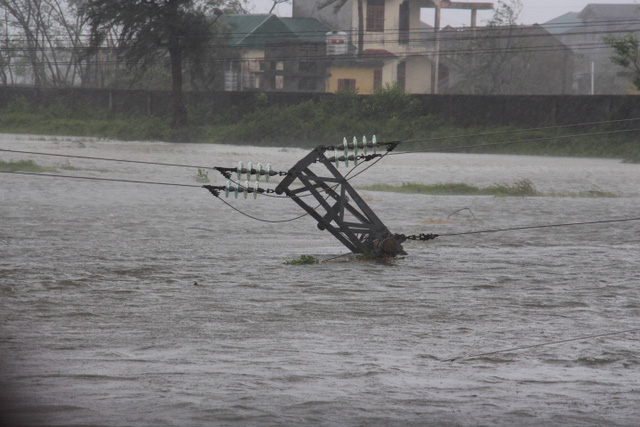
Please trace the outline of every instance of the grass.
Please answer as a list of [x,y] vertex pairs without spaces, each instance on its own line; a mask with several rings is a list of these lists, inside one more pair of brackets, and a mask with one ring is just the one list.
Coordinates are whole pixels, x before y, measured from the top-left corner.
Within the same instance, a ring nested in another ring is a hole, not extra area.
[[359,189],[374,191],[383,191],[412,194],[439,195],[465,195],[507,197],[540,197],[542,196],[551,197],[617,197],[617,194],[599,189],[569,193],[552,193],[546,194],[537,190],[532,182],[528,179],[524,179],[511,184],[495,184],[483,188],[463,183],[455,183],[428,185],[413,183],[404,183],[400,186],[384,184],[377,184],[363,187],[359,187]]
[[39,165],[32,160],[28,160],[12,161],[6,162],[0,159],[0,171],[5,172],[16,172],[20,171],[25,172],[31,172],[35,173],[42,172],[51,172],[56,170],[53,168],[47,168]]

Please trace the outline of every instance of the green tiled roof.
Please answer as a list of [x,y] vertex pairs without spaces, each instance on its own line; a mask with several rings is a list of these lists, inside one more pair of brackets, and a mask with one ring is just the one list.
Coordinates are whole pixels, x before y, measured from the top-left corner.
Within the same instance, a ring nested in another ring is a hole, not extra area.
[[246,14],[231,14],[221,16],[219,23],[225,26],[228,34],[227,45],[249,48],[263,48],[267,41],[282,39],[293,39],[309,41],[325,41],[327,32],[331,30],[313,18],[280,18],[275,15],[259,14],[254,15]]
[[326,41],[326,34],[331,31],[329,28],[314,18],[280,18],[282,21],[298,39],[308,41],[322,42]]

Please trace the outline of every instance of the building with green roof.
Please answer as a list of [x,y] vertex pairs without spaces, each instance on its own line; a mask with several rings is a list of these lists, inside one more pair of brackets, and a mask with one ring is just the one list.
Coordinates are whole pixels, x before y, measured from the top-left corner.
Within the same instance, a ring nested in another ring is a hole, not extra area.
[[225,65],[225,90],[277,90],[315,92],[325,91],[326,65],[326,34],[331,31],[328,27],[313,18],[281,18],[274,15],[259,14],[255,15],[243,14],[223,15],[219,20],[227,36],[227,46],[239,50],[237,59],[228,59]]

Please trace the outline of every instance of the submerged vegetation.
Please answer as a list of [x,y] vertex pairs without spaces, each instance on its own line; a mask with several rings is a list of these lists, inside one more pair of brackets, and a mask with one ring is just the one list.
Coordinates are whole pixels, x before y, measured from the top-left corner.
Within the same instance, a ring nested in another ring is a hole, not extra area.
[[201,183],[209,183],[210,181],[209,175],[207,170],[200,168],[198,168],[197,174],[193,176],[194,181]]
[[0,159],[0,172],[32,172],[36,173],[41,172],[48,172],[55,171],[55,169],[49,168],[44,167],[39,165],[32,160],[28,160],[12,161],[7,162]]
[[92,108],[76,109],[61,105],[46,108],[32,107],[23,99],[15,100],[0,112],[0,132],[99,137],[126,140],[186,141],[193,142],[308,147],[330,143],[340,143],[343,137],[376,135],[379,141],[404,140],[400,149],[407,151],[449,151],[475,153],[600,157],[620,158],[636,162],[640,157],[640,145],[637,141],[638,132],[630,128],[611,127],[607,125],[583,127],[525,129],[514,127],[485,126],[479,127],[459,126],[425,114],[418,100],[395,87],[387,87],[367,97],[360,97],[351,91],[307,100],[296,104],[284,104],[269,100],[268,94],[257,93],[247,105],[233,105],[221,112],[199,107],[189,109],[189,125],[178,130],[172,129],[170,117],[119,114]]
[[290,260],[285,262],[284,264],[289,265],[301,265],[316,264],[320,263],[318,259],[312,256],[308,255],[300,255],[302,256],[298,259]]
[[463,183],[453,183],[428,185],[413,183],[404,183],[400,186],[381,184],[372,185],[360,188],[364,190],[377,191],[386,191],[402,193],[433,195],[478,195],[504,197],[540,197],[544,196],[549,197],[618,197],[615,193],[605,191],[598,189],[569,193],[543,193],[537,190],[530,180],[524,179],[511,184],[495,184],[483,188]]

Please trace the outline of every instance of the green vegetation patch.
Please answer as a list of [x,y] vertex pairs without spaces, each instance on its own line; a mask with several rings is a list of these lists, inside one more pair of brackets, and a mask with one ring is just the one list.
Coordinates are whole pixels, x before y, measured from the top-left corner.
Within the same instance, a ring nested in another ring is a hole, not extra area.
[[511,184],[496,184],[483,188],[463,183],[452,183],[429,185],[414,183],[404,183],[399,186],[384,184],[377,184],[359,188],[364,190],[377,191],[383,191],[413,194],[438,195],[473,195],[505,197],[538,197],[542,196],[553,197],[618,197],[615,193],[610,192],[595,188],[591,190],[569,193],[552,193],[546,194],[537,190],[532,182],[528,179],[524,179]]
[[0,171],[5,172],[15,172],[19,171],[28,172],[51,172],[56,170],[52,168],[47,168],[39,165],[32,160],[28,160],[12,161],[6,162],[0,159]]
[[193,176],[193,180],[200,183],[209,183],[210,179],[208,175],[208,171],[204,169],[200,168],[198,168],[198,170],[197,174]]
[[308,255],[300,255],[302,256],[298,259],[290,260],[285,262],[284,264],[289,265],[301,265],[314,264],[318,264],[319,260],[316,258],[312,256]]

